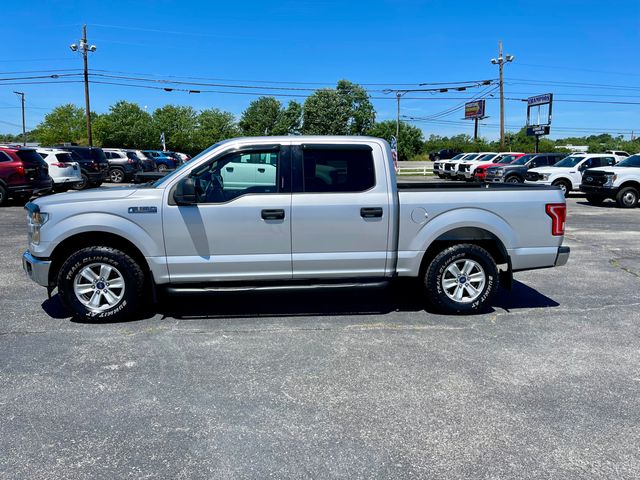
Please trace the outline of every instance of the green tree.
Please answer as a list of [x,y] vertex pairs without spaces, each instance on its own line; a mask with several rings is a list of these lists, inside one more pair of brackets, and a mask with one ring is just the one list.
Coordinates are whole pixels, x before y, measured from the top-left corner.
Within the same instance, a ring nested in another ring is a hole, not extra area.
[[[398,143],[398,159],[401,161],[412,160],[423,151],[424,145],[424,141],[422,131],[418,128],[401,121],[400,123]],[[390,120],[376,123],[375,123],[369,132],[370,135],[382,138],[390,142],[391,137],[396,135],[396,121]]]
[[222,140],[235,137],[240,135],[239,129],[235,123],[235,119],[233,114],[229,112],[225,112],[218,109],[208,109],[200,112],[197,118],[197,130],[195,136],[195,144],[196,150],[201,151]]
[[158,133],[158,137],[154,143],[154,145],[160,146],[159,134],[164,131],[167,149],[192,154],[199,152],[196,142],[196,133],[198,121],[198,116],[195,110],[189,106],[166,105],[153,111],[153,120],[154,128]]
[[110,107],[108,114],[101,115],[96,121],[94,127],[94,135],[100,145],[104,147],[114,147],[143,149],[157,146],[159,133],[153,122],[152,117],[137,104],[124,101],[120,101]]
[[[44,119],[36,128],[33,132],[33,139],[44,145],[53,145],[58,143],[71,142],[85,145],[89,143],[86,130],[86,121],[84,109],[71,104],[66,104],[57,107],[47,114]],[[97,117],[92,113],[92,120]]]
[[304,104],[302,132],[306,134],[327,135],[364,135],[368,133],[375,121],[375,111],[365,90],[360,86],[346,80],[340,80],[335,90],[325,89],[317,91],[306,100]]
[[239,124],[242,134],[247,136],[278,135],[284,135],[297,133],[300,128],[302,109],[301,105],[297,102],[291,101],[286,109],[282,105],[278,100],[273,97],[262,97],[251,102],[249,106],[242,114]]

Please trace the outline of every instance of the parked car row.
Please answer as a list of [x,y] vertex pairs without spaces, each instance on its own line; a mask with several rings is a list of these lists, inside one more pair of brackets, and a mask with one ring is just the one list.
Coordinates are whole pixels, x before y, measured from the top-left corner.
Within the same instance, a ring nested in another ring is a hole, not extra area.
[[460,154],[446,161],[434,162],[434,173],[441,178],[492,183],[523,183],[556,186],[567,196],[573,191],[584,191],[587,195],[587,201],[593,204],[600,204],[607,198],[615,200],[620,207],[630,208],[637,206],[640,201],[640,155],[629,156],[625,151],[608,151],[601,154],[575,153],[569,155],[558,152],[530,154],[511,152],[499,153],[487,152]]
[[67,144],[60,144],[53,147],[44,147],[30,148],[17,145],[0,145],[0,206],[10,197],[26,199],[32,196],[49,192],[59,193],[73,189],[80,190],[99,186],[105,181],[114,183],[131,182],[139,172],[157,171],[165,173],[176,168],[190,159],[188,155],[176,152],[166,152],[155,150],[140,150],[90,147]]

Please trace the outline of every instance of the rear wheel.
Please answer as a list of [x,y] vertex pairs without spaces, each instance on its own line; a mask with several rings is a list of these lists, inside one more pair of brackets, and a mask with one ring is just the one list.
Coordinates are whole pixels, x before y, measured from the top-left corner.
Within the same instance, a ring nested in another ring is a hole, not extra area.
[[486,308],[498,289],[499,283],[498,271],[495,261],[485,249],[473,244],[459,244],[448,248],[438,254],[431,262],[424,275],[424,283],[428,300],[435,308],[444,313],[451,313],[462,314],[480,311]]
[[558,180],[554,182],[551,185],[559,187],[565,197],[568,197],[571,190],[571,185],[565,180]]
[[65,306],[73,313],[74,317],[92,321],[109,320],[119,321],[132,318],[141,306],[145,279],[142,269],[132,257],[122,251],[109,247],[97,246],[82,249],[73,254],[65,261],[60,270],[57,283],[60,297]]
[[81,173],[81,177],[83,179],[79,182],[74,184],[72,188],[75,190],[82,190],[89,187],[89,179],[87,175],[83,173]]
[[159,164],[158,167],[158,172],[166,173],[168,169],[166,165],[164,164]]
[[113,183],[122,183],[124,180],[124,173],[121,169],[117,168],[115,168],[109,171],[109,180]]
[[624,187],[617,193],[616,198],[617,205],[622,208],[633,208],[638,205],[639,195],[638,190],[633,187]]
[[586,195],[586,199],[588,203],[595,205],[600,205],[604,202],[605,198],[605,197],[600,196],[596,195]]
[[7,202],[8,196],[7,190],[3,187],[5,186],[0,185],[0,206],[5,204]]

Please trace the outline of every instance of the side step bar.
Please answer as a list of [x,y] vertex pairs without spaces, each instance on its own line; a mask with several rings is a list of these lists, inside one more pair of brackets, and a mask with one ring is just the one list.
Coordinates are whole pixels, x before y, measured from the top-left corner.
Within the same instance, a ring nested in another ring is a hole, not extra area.
[[165,288],[166,292],[173,295],[199,295],[209,293],[255,292],[266,291],[287,291],[298,290],[349,289],[384,288],[390,284],[390,280],[377,280],[375,281],[363,281],[324,283],[277,283],[245,285],[240,284],[222,285],[207,285],[197,286],[185,284],[186,285],[173,285]]

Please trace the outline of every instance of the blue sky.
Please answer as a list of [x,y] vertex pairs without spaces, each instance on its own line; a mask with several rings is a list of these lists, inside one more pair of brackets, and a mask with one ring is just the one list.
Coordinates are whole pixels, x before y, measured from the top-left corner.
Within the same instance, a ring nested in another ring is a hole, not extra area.
[[[49,70],[71,72],[82,67],[81,57],[69,51],[68,44],[79,41],[82,23],[88,24],[88,38],[98,49],[88,58],[94,73],[158,79],[173,77],[201,77],[209,80],[173,79],[187,82],[279,86],[286,95],[309,95],[309,90],[291,90],[331,86],[342,78],[369,85],[379,120],[396,119],[395,95],[379,91],[389,88],[414,88],[425,82],[458,82],[497,78],[499,72],[489,59],[497,56],[498,40],[503,40],[505,53],[516,55],[515,61],[505,66],[505,97],[517,99],[546,92],[554,92],[552,138],[603,132],[630,134],[631,129],[640,134],[640,1],[448,1],[307,1],[261,2],[250,0],[242,2],[107,1],[103,2],[41,1],[8,2],[4,9],[3,40],[0,45],[0,78],[47,75]],[[190,105],[198,109],[217,107],[239,115],[257,95],[209,93],[198,94],[103,84],[91,84],[92,110],[102,113],[117,100],[135,101],[151,110],[168,103]],[[49,109],[66,102],[84,106],[83,83],[27,84],[0,80],[0,132],[20,132],[20,103],[13,90],[26,92],[28,128],[37,125]],[[401,115],[431,120],[414,123],[428,135],[472,134],[472,123],[462,121],[463,110],[446,111],[485,90],[477,89],[464,92],[404,95]],[[496,91],[487,101],[488,118],[480,128],[481,135],[494,140],[498,135],[499,104]],[[505,111],[507,130],[515,130],[525,122],[526,104],[508,99]],[[191,88],[244,91],[236,88],[181,86]],[[121,79],[94,76],[94,80],[122,83]],[[581,103],[585,101],[632,103]]]

